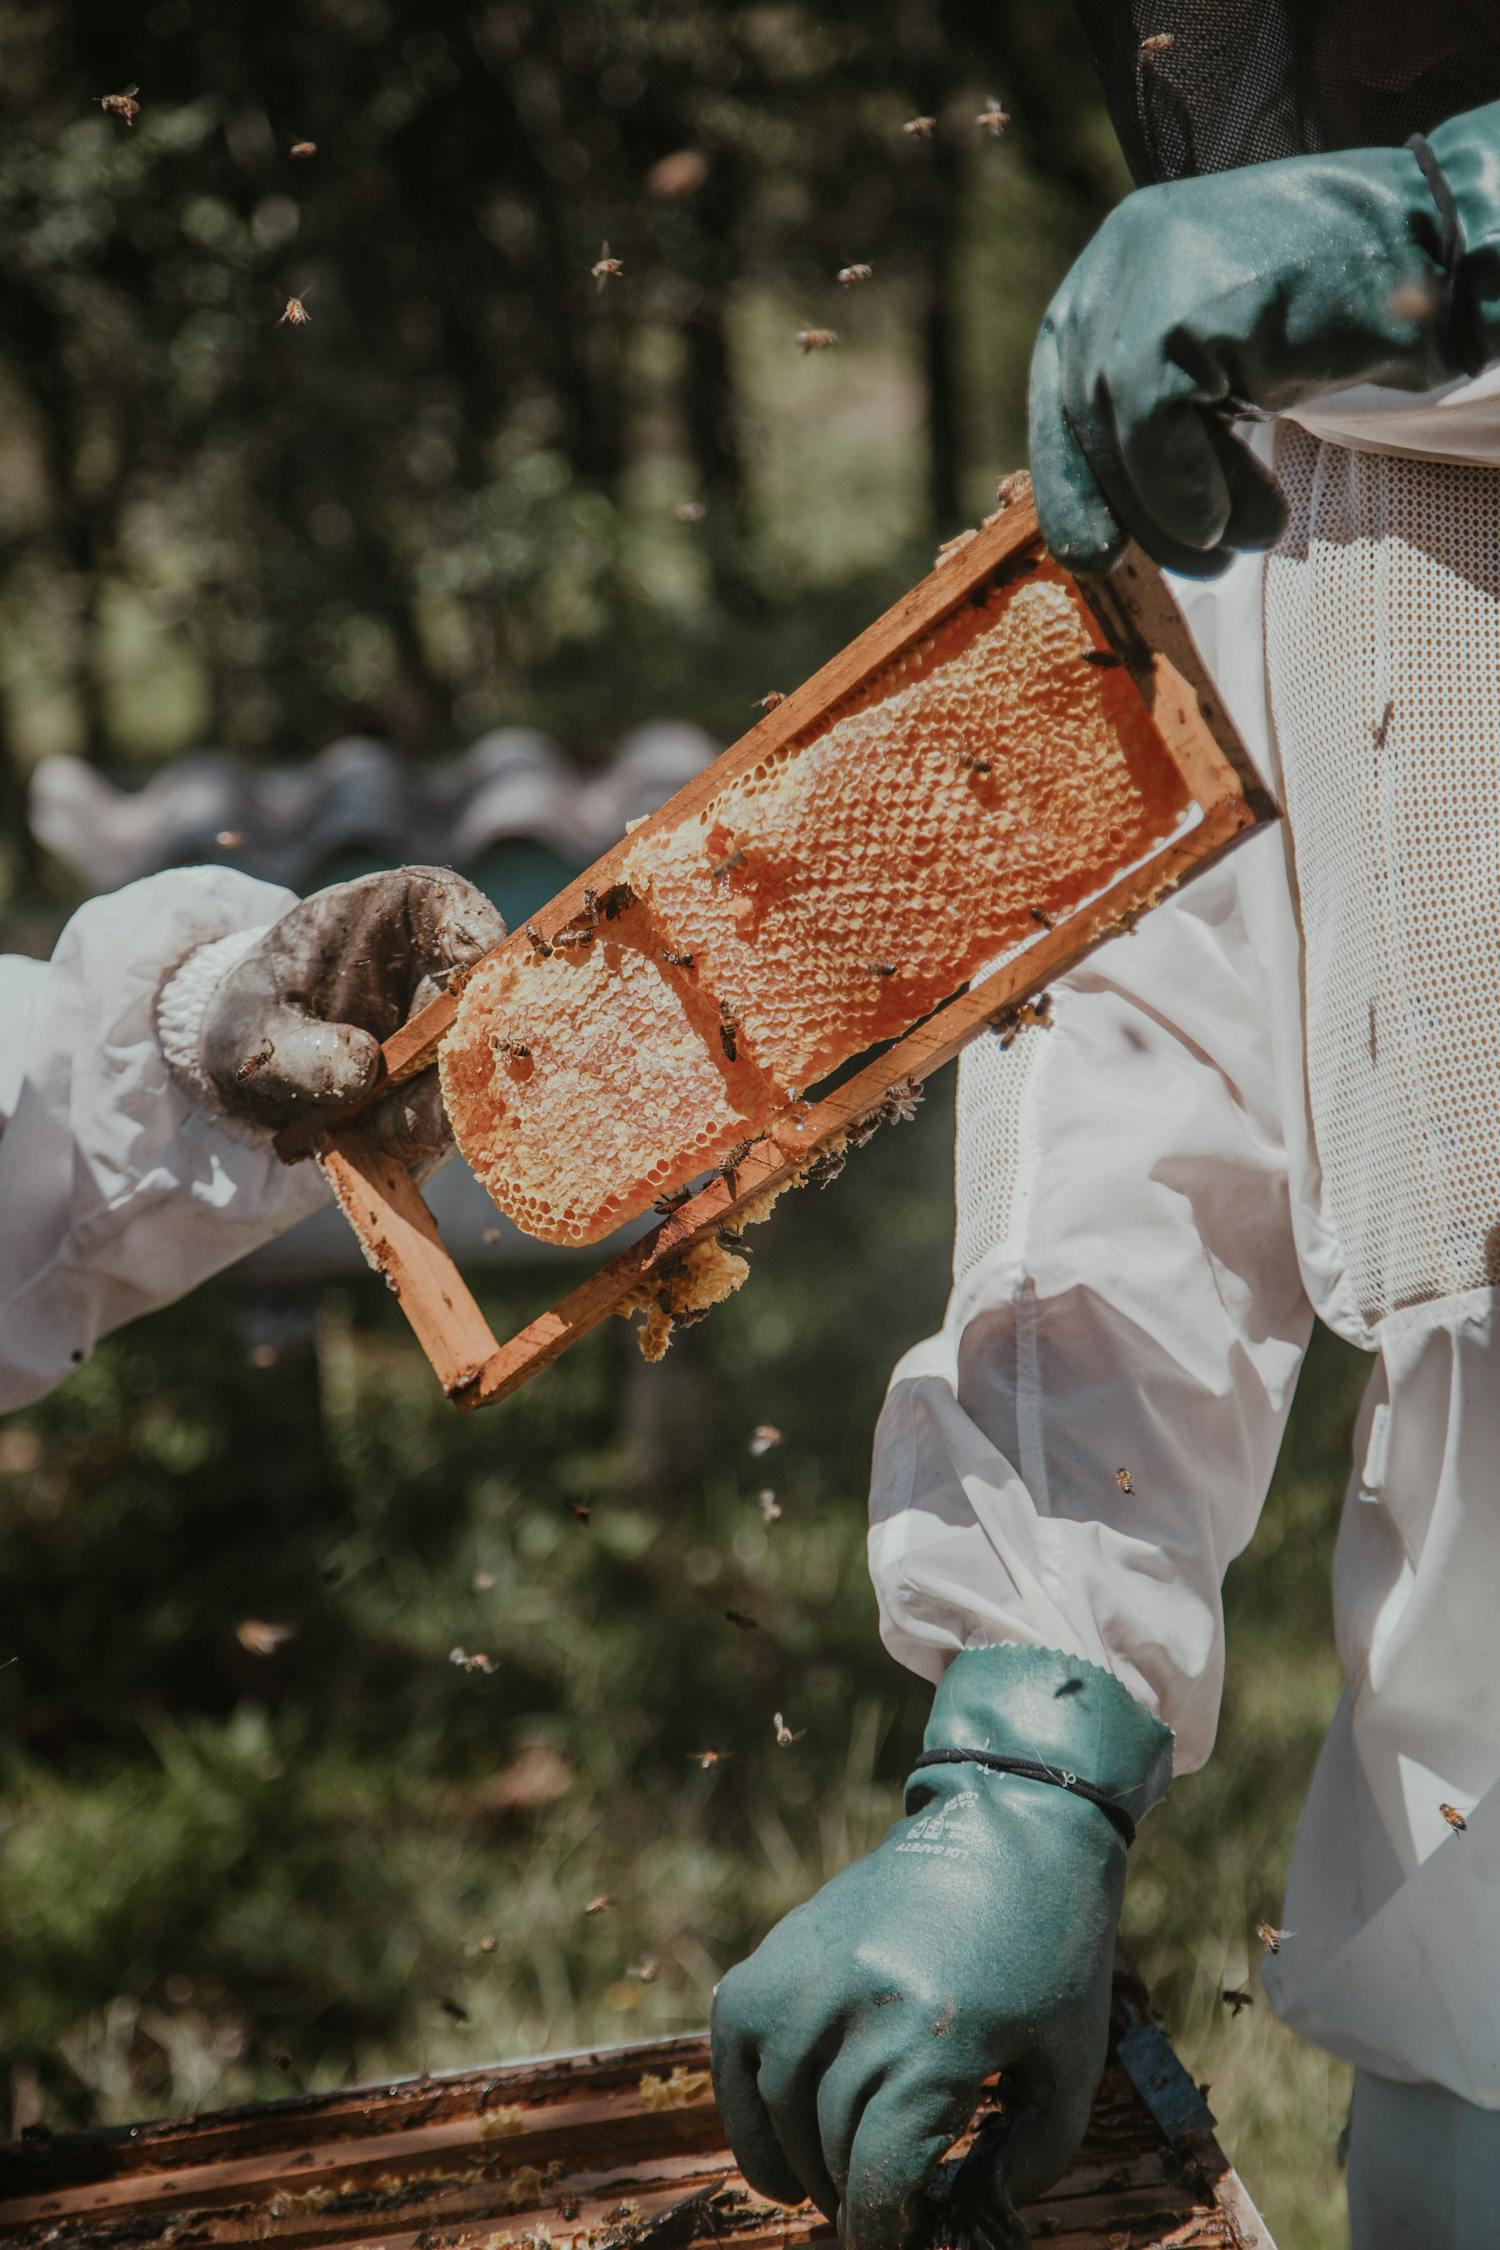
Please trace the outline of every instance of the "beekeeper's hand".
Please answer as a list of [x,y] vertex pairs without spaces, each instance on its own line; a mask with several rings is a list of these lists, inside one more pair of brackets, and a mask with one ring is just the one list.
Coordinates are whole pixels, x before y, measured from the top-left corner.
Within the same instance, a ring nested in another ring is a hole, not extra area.
[[1075,263],[1045,316],[1033,360],[1030,403],[1030,465],[1042,530],[1056,557],[1074,571],[1105,572],[1132,536],[1160,563],[1190,576],[1215,576],[1238,550],[1272,544],[1284,518],[1274,483],[1230,430],[1237,408],[1277,413],[1358,382],[1422,392],[1500,357],[1500,103],[1446,122],[1431,135],[1430,148],[1455,203],[1463,251],[1446,242],[1434,190],[1412,149],[1384,148],[1308,155],[1145,187],[1117,206]]
[[[380,1043],[440,990],[449,970],[471,964],[505,935],[504,921],[483,894],[449,869],[405,867],[329,887],[296,905],[260,937],[219,980],[203,1008],[197,1058],[203,1076],[225,1113],[270,1130],[309,1116],[331,1123],[362,1099],[378,1074]],[[387,1094],[371,1113],[367,1131],[425,1175],[451,1146],[433,1070]]]
[[959,1653],[938,1688],[924,1746],[1026,1760],[1096,1784],[1118,1809],[1124,1833],[1097,1804],[1064,1788],[964,1762],[920,1766],[907,1785],[907,1813],[878,1846],[787,1917],[717,1989],[712,2048],[714,2088],[737,2160],[753,2188],[784,2204],[810,2197],[837,2225],[848,2250],[909,2250],[933,2221],[923,2187],[973,2114],[985,2079],[1006,2072],[1005,2123],[983,2135],[953,2190],[973,2236],[997,2250],[1018,2250],[1029,2238],[1014,2209],[1064,2172],[1082,2138],[1105,2057],[1113,1954],[1130,1824],[1163,1794],[1170,1776],[1171,1734],[1104,1671],[1050,1651],[1008,1645]]

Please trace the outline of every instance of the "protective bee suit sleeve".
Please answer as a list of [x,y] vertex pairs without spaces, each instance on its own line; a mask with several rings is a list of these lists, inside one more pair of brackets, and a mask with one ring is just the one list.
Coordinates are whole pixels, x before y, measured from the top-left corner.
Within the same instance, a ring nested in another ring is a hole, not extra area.
[[[936,1680],[955,1648],[1011,1641],[1054,1647],[1110,1670],[1176,1733],[1175,1770],[1196,1769],[1213,1745],[1222,1673],[1221,1576],[1254,1531],[1313,1319],[1300,1275],[1281,1084],[1296,1058],[1296,944],[1281,831],[1263,833],[1083,965],[1056,991],[1053,1028],[1027,1030],[1007,1049],[990,1033],[960,1063],[956,1275],[944,1327],[897,1366],[876,1437],[869,1550],[887,1647],[911,1668]],[[1228,634],[1219,684],[1230,694],[1236,651],[1243,660],[1237,714],[1252,741],[1264,714],[1258,635]],[[1209,639],[1224,605],[1218,589],[1191,588],[1185,607]],[[1246,602],[1258,606],[1260,563],[1238,563]]]
[[181,970],[166,1034],[188,1040],[216,977],[295,902],[292,893],[232,871],[201,867],[158,875],[89,902],[71,917],[50,961],[0,960],[0,1410],[35,1400],[89,1356],[99,1336],[182,1295],[319,1206],[327,1192],[315,1165],[282,1165],[266,1134],[232,1122],[199,1099],[168,1063],[157,1013],[162,988]]

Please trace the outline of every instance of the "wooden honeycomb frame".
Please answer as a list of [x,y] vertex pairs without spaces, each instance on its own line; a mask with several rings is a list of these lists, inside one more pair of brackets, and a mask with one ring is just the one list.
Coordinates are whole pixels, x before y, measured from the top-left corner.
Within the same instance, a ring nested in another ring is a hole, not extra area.
[[[249,2250],[518,2250],[548,2242],[566,2250],[838,2250],[837,2238],[810,2204],[785,2209],[749,2192],[733,2161],[710,2090],[707,2037],[693,2033],[645,2043],[339,2090],[150,2124],[37,2136],[0,2150],[0,2244],[7,2250]],[[1117,1968],[1108,2059],[1083,2145],[1064,2178],[1024,2212],[1036,2242],[1067,2250],[1275,2250],[1270,2233],[1215,2138],[1211,2113],[1152,2017],[1135,1979]]]
[[[499,1343],[445,1248],[430,1214],[400,1163],[374,1153],[351,1122],[319,1138],[293,1127],[277,1143],[288,1160],[315,1153],[370,1261],[393,1289],[447,1396],[466,1409],[503,1399],[607,1317],[667,1280],[686,1254],[802,1174],[818,1154],[842,1148],[850,1129],[878,1113],[894,1085],[925,1080],[982,1030],[1006,1021],[1083,956],[1277,812],[1220,704],[1158,571],[1133,548],[1107,581],[1080,582],[1077,590],[1098,631],[1098,647],[1120,659],[1201,817],[1027,945],[993,975],[957,994],[798,1116],[776,1121],[734,1163],[507,1342]],[[586,911],[585,892],[601,896],[620,880],[626,855],[650,829],[666,829],[692,815],[729,780],[807,730],[953,612],[1030,568],[1044,554],[1033,506],[1020,498],[946,557],[927,578],[636,830],[558,894],[531,924],[548,942]],[[457,1012],[458,991],[450,988],[383,1045],[384,1074],[370,1098],[432,1064]],[[502,946],[526,947],[525,933],[514,933]]]

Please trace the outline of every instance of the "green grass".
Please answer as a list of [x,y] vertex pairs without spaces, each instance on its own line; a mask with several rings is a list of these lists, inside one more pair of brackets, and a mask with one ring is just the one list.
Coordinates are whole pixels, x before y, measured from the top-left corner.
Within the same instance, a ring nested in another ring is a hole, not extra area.
[[[880,1652],[863,1554],[863,1487],[870,1431],[889,1363],[941,1310],[947,1253],[947,1121],[934,1095],[915,1129],[882,1135],[829,1195],[805,1197],[764,1231],[752,1285],[648,1371],[616,1322],[510,1404],[467,1419],[448,1410],[384,1294],[356,1283],[313,1306],[252,1306],[226,1285],[118,1336],[49,1402],[0,1429],[0,1566],[19,1663],[0,1675],[10,1725],[0,1877],[0,2024],[13,2123],[128,2117],[703,2023],[714,1979],[782,1912],[878,1835],[895,1810],[926,1696]],[[1254,1919],[1275,1914],[1295,1810],[1338,1684],[1327,1620],[1327,1553],[1357,1367],[1326,1349],[1316,1353],[1260,1540],[1229,1578],[1230,1670],[1219,1755],[1154,1817],[1135,1852],[1125,1935],[1195,2076],[1210,2079],[1226,2142],[1283,2241],[1316,2250],[1340,2240],[1331,2149],[1342,2118],[1343,2074],[1278,2032],[1263,2001],[1233,2021],[1217,1995],[1250,1973]],[[297,1635],[267,1659],[235,1637],[246,1618],[294,1624]],[[512,1321],[547,1289],[520,1279],[498,1291],[492,1317]],[[763,1421],[785,1434],[762,1460],[748,1446]],[[450,1663],[453,1647],[489,1655],[490,1674]],[[805,1737],[776,1747],[774,1712]]]

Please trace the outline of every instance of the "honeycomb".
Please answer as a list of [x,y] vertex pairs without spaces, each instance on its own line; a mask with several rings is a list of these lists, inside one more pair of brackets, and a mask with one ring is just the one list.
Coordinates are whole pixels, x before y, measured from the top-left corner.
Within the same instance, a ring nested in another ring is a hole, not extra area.
[[1066,578],[1044,563],[959,611],[807,730],[732,778],[673,827],[647,826],[625,853],[623,907],[613,920],[578,928],[551,955],[507,953],[470,979],[442,1056],[444,1095],[460,1148],[499,1205],[526,1230],[549,1241],[593,1241],[704,1171],[852,1055],[900,1034],[992,960],[1068,914],[1181,826],[1191,800],[1125,670],[1109,657]]

